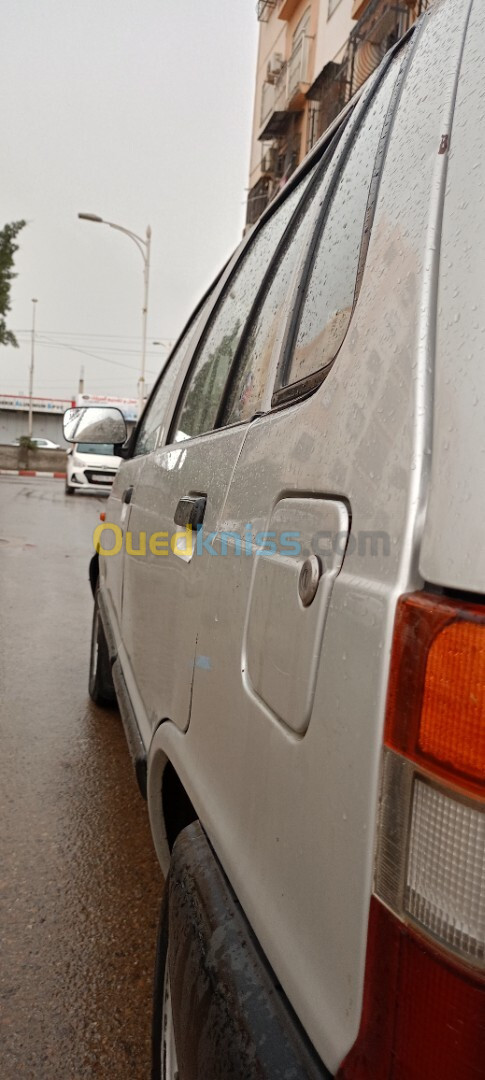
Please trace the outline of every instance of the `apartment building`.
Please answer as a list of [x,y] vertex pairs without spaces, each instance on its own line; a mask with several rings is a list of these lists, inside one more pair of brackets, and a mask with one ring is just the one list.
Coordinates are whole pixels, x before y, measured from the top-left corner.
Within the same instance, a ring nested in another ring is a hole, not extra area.
[[247,211],[247,225],[254,223],[277,192],[338,113],[378,64],[387,50],[429,5],[430,0],[267,0],[258,0],[257,12],[260,28]]

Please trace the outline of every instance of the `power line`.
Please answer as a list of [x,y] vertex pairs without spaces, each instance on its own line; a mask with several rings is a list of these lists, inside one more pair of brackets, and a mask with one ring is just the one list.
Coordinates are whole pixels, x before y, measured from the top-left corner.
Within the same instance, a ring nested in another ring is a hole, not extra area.
[[[122,367],[127,370],[134,371],[138,371],[138,368],[132,365],[128,365],[110,358],[104,357],[92,352],[66,342],[49,341],[46,337],[42,342],[36,335],[36,342],[40,348],[57,349],[67,350],[85,355],[111,365]],[[155,376],[159,373],[147,369],[147,374]]]
[[[40,333],[35,335],[37,344],[43,344],[59,348],[65,348],[73,350],[80,350],[80,345],[75,345],[70,342],[55,341],[48,337],[46,333]],[[113,353],[117,355],[138,356],[139,349],[127,349],[105,346],[101,341],[97,346],[95,341],[94,346],[101,348],[105,352]],[[170,343],[166,345],[167,353],[161,353],[157,350],[151,349],[147,350],[147,355],[154,358],[159,357],[163,359],[167,357],[170,347]],[[22,344],[27,343],[29,339],[26,337],[25,342],[21,339]],[[138,370],[133,365],[131,370]],[[106,362],[110,362],[109,358],[106,358]]]
[[[141,343],[141,335],[126,335],[112,334],[84,332],[62,331],[46,329],[38,333],[44,333],[51,336],[58,335],[65,337],[82,337],[102,339],[107,338],[113,339],[132,340]],[[165,338],[153,332],[153,336],[163,344],[170,345],[174,338]],[[14,329],[15,334],[29,334],[32,332],[28,329]]]

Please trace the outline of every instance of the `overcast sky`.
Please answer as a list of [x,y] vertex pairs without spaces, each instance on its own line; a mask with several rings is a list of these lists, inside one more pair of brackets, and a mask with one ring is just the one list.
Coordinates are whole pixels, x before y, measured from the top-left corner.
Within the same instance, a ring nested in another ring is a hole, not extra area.
[[[166,352],[151,342],[175,338],[205,288],[241,238],[248,176],[258,25],[253,0],[123,0],[17,0],[4,6],[2,15],[1,118],[2,173],[0,225],[23,217],[29,222],[21,236],[8,326],[18,333],[19,349],[0,349],[0,393],[27,393],[33,296],[38,298],[34,394],[70,397],[77,388],[80,366],[84,363],[86,392],[136,396],[141,334],[142,258],[132,241],[107,227],[76,220],[78,211],[92,212],[144,235],[148,223],[153,233],[148,335],[147,386],[151,385]],[[105,357],[103,362],[75,349]]]

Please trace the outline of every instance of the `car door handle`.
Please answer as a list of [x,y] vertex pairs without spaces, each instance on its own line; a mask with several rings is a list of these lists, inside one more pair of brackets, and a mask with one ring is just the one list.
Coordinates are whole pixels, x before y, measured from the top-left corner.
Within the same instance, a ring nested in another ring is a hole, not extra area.
[[122,498],[122,502],[125,504],[130,504],[132,499],[133,491],[133,486],[129,486],[123,493]]
[[175,524],[185,527],[189,526],[195,528],[203,523],[207,499],[206,495],[199,495],[197,496],[186,496],[181,498],[177,506],[174,517]]

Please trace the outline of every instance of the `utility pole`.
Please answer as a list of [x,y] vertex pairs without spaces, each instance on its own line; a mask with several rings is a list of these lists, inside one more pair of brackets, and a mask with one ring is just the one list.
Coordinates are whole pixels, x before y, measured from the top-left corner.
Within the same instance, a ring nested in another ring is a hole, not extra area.
[[32,319],[31,342],[31,360],[29,374],[29,408],[28,431],[29,438],[32,438],[33,426],[33,385],[34,369],[35,347],[35,320],[37,299],[33,298],[32,301]]
[[84,393],[84,365],[82,365],[80,369],[80,372],[78,388],[78,392],[80,395]]

